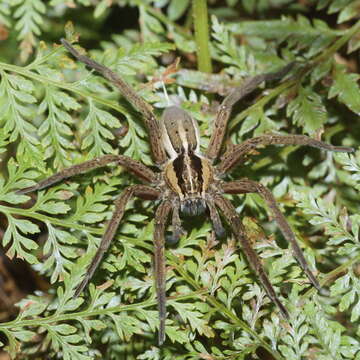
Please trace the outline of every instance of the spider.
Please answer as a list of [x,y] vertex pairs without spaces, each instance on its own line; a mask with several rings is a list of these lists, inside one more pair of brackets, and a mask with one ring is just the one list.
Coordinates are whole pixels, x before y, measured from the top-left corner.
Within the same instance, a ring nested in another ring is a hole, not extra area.
[[165,339],[166,299],[165,233],[167,223],[171,215],[173,242],[177,241],[183,234],[180,213],[187,215],[199,215],[208,210],[216,236],[221,237],[225,233],[218,209],[229,225],[233,234],[240,244],[251,266],[258,276],[268,296],[277,306],[284,318],[289,319],[288,311],[278,298],[259,258],[246,235],[242,222],[231,202],[222,194],[235,194],[258,193],[268,206],[284,237],[291,245],[294,255],[307,277],[316,289],[321,290],[320,284],[308,265],[292,230],[278,206],[270,190],[258,182],[245,178],[228,182],[222,180],[226,174],[245,161],[247,157],[256,147],[273,144],[280,145],[305,145],[330,151],[341,152],[353,152],[352,148],[331,145],[303,135],[287,135],[267,134],[248,139],[240,144],[231,146],[220,156],[228,121],[234,104],[258,87],[262,82],[282,78],[293,68],[293,62],[276,72],[258,75],[248,79],[240,86],[233,89],[223,100],[218,109],[209,144],[205,152],[201,153],[198,126],[188,113],[176,106],[170,106],[165,109],[159,122],[150,106],[118,75],[108,68],[79,53],[67,40],[61,39],[62,45],[79,61],[94,69],[117,87],[121,93],[143,117],[148,132],[153,158],[157,172],[128,156],[108,154],[67,168],[41,181],[33,186],[18,190],[19,195],[48,187],[65,179],[111,163],[115,163],[127,169],[145,183],[128,186],[115,200],[115,209],[103,235],[98,249],[87,270],[85,277],[75,290],[75,297],[81,293],[90,280],[114,237],[125,211],[126,204],[133,197],[149,200],[160,200],[155,215],[154,244],[154,261],[155,283],[158,304],[159,322],[158,341],[160,346]]

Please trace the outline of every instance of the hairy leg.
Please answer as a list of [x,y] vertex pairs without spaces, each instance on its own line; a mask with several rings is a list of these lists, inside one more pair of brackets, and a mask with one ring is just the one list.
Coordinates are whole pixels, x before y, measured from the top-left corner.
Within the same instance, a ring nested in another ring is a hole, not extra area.
[[159,324],[158,342],[161,346],[165,340],[165,331],[166,309],[166,277],[165,254],[165,229],[168,217],[172,207],[172,203],[168,200],[164,200],[159,206],[155,214],[154,248],[155,269],[157,300],[158,300]]
[[40,190],[73,176],[84,173],[90,170],[105,166],[111,162],[115,162],[123,166],[143,180],[149,183],[155,183],[157,180],[157,175],[152,170],[141,163],[133,159],[126,156],[109,154],[78,164],[74,165],[59,172],[41,181],[33,186],[22,189],[16,191],[17,194],[23,194],[38,190]]
[[126,83],[122,78],[110,69],[80,53],[67,41],[61,38],[61,42],[70,53],[80,61],[99,72],[104,77],[114,84],[118,88],[120,92],[144,117],[145,124],[148,130],[150,139],[151,147],[155,162],[158,164],[163,164],[166,160],[165,150],[162,144],[161,132],[159,124],[152,110],[152,106],[147,103],[135,92],[133,88]]
[[161,193],[157,190],[151,187],[143,185],[134,185],[126,188],[120,196],[115,201],[115,209],[111,219],[107,225],[105,232],[101,240],[100,245],[86,272],[85,276],[81,283],[77,287],[75,291],[74,297],[78,296],[88,284],[100,262],[104,254],[110,246],[111,241],[115,235],[120,222],[124,214],[126,205],[130,199],[134,196],[149,200],[149,199],[154,200],[160,197]]
[[262,74],[255,76],[244,81],[242,85],[233,89],[228,96],[226,96],[220,106],[216,116],[213,132],[205,155],[211,160],[215,160],[219,155],[225,134],[226,133],[227,123],[232,110],[233,105],[257,88],[262,82],[282,78],[291,70],[295,63],[293,61],[281,69],[277,72]]
[[285,217],[281,212],[272,193],[263,185],[254,181],[247,179],[241,180],[222,184],[222,188],[225,193],[235,194],[254,193],[258,193],[265,201],[272,212],[276,222],[277,222],[283,235],[287,241],[291,244],[295,257],[310,281],[318,291],[321,291],[321,287],[315,276],[310,269],[301,249],[296,240],[295,235]]
[[273,287],[269,279],[257,254],[252,247],[251,244],[246,235],[244,227],[234,207],[229,200],[220,195],[214,195],[216,206],[220,209],[227,220],[235,236],[239,241],[246,256],[251,266],[257,274],[267,294],[272,301],[276,304],[284,318],[289,318],[288,312],[277,296]]
[[247,155],[259,146],[274,145],[303,145],[317,148],[329,151],[338,152],[352,152],[355,150],[351,147],[335,146],[319,141],[304,135],[264,135],[252,138],[245,141],[241,144],[233,146],[229,151],[224,154],[219,165],[217,167],[217,171],[218,175],[226,173],[239,163],[241,163],[245,161]]

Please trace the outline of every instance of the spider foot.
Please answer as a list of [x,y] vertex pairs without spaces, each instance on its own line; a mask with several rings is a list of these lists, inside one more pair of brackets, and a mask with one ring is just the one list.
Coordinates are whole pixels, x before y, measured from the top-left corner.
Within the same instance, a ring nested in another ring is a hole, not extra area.
[[316,288],[319,293],[322,293],[323,291],[323,289],[316,278],[312,273],[313,272],[308,271],[307,273],[306,271],[306,274],[314,287]]
[[82,281],[75,289],[74,296],[73,294],[73,299],[75,299],[79,296],[86,286],[90,278],[90,277],[86,275],[84,279]]
[[187,234],[185,230],[181,227],[174,227],[173,231],[171,235],[167,235],[165,239],[166,243],[170,245],[173,245],[178,243],[181,237]]
[[165,321],[160,321],[158,336],[158,343],[159,347],[161,347],[165,341]]
[[347,153],[355,152],[355,148],[350,147],[338,146],[334,146],[332,150],[335,152],[349,152]]
[[218,225],[217,223],[213,223],[213,226],[215,234],[217,239],[224,239],[226,234],[226,231],[220,222]]
[[288,311],[285,307],[280,301],[280,300],[276,298],[275,300],[274,298],[274,301],[276,304],[282,316],[285,320],[289,320],[290,318]]
[[35,185],[33,186],[32,186],[21,189],[15,191],[15,194],[20,195],[29,193],[34,191],[37,190],[37,186]]

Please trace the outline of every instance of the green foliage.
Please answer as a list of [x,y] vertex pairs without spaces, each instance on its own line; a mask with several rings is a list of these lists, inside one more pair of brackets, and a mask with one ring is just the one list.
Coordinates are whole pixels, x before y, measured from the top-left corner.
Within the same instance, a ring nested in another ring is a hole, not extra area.
[[321,96],[315,93],[312,89],[300,87],[298,92],[298,96],[294,100],[290,102],[287,109],[288,111],[288,116],[293,116],[294,123],[299,125],[303,127],[305,133],[312,134],[316,132],[326,121],[326,110],[322,102]]
[[[160,0],[154,1],[127,0],[123,1],[55,0],[47,2],[27,0],[5,1],[0,4],[0,27],[9,31],[0,62],[0,212],[6,221],[1,242],[9,258],[18,257],[27,262],[51,284],[47,294],[36,292],[20,300],[18,317],[0,324],[5,349],[14,358],[37,356],[70,359],[257,359],[265,349],[275,359],[360,359],[359,333],[360,309],[359,263],[360,259],[360,153],[335,155],[314,149],[289,147],[267,148],[228,178],[246,177],[261,181],[273,191],[309,262],[329,294],[318,294],[311,288],[260,197],[252,194],[232,197],[254,247],[260,256],[279,296],[290,312],[290,322],[283,320],[260,285],[237,244],[229,234],[225,239],[215,240],[207,218],[183,218],[187,234],[176,244],[167,246],[167,296],[166,344],[160,349],[156,346],[157,314],[152,265],[154,203],[135,200],[129,204],[121,227],[90,285],[78,299],[73,294],[100,242],[104,227],[113,210],[113,200],[128,185],[137,181],[116,165],[97,170],[30,195],[18,195],[15,190],[27,187],[65,167],[106,154],[124,154],[152,165],[148,137],[141,117],[111,84],[73,59],[59,43],[71,8],[76,29],[81,33],[80,44],[89,50],[89,56],[118,72],[152,105],[159,118],[166,101],[159,79],[165,79],[168,95],[180,97],[184,106],[199,123],[203,147],[207,144],[214,115],[216,93],[223,93],[249,76],[275,70],[291,61],[297,61],[294,71],[280,83],[275,82],[237,105],[230,120],[231,138],[236,144],[249,137],[271,132],[306,134],[337,145],[359,147],[360,136],[358,68],[353,52],[360,47],[360,23],[354,23],[359,2],[346,0],[295,2],[276,0],[211,2],[210,46],[216,77],[192,72],[169,75],[167,67],[177,55],[181,56],[180,66],[192,70],[197,67],[195,55],[196,43],[192,30],[191,1]],[[107,21],[134,8],[137,14],[133,24],[116,35],[108,32]],[[65,29],[68,38],[76,39],[71,26]],[[338,27],[327,14],[336,14]],[[210,96],[203,89],[211,89],[215,94]]]
[[334,69],[334,82],[329,91],[329,98],[336,96],[338,96],[339,100],[347,106],[349,107],[349,109],[358,114],[360,114],[360,100],[358,95],[360,91],[358,83],[359,75],[357,74],[351,74],[347,73],[343,66],[336,65]]
[[19,137],[24,140],[20,142],[19,149],[19,155],[24,157],[29,161],[36,163],[41,161],[41,154],[38,147],[39,141],[33,134],[36,130],[34,126],[29,120],[33,115],[34,109],[28,105],[35,103],[36,99],[31,93],[36,89],[31,81],[22,77],[22,76],[10,74],[3,71],[1,73],[0,94],[1,98],[0,111],[1,109],[0,121],[4,123],[3,132],[9,136],[11,142],[17,141]]

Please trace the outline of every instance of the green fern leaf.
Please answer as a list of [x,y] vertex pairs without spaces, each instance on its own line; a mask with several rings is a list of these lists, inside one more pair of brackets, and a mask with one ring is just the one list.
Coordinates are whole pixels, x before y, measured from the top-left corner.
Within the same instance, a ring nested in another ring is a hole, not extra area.
[[35,36],[39,36],[41,33],[41,27],[43,24],[43,16],[46,12],[46,7],[44,3],[40,0],[14,0],[11,5],[17,7],[13,15],[17,22],[14,28],[19,32],[18,39],[22,40],[21,49],[22,47],[21,57],[24,62],[28,57],[32,51],[32,49],[35,45]]
[[43,157],[39,148],[39,141],[34,135],[37,129],[31,124],[30,120],[34,114],[33,109],[28,105],[35,103],[36,99],[32,94],[35,88],[32,82],[18,75],[9,74],[4,71],[0,71],[1,76],[0,91],[0,124],[3,128],[5,133],[11,134],[9,139],[11,143],[15,141],[20,137],[21,141],[18,150],[19,156],[22,156],[24,162],[42,167]]
[[359,98],[360,89],[358,83],[360,76],[354,73],[347,73],[344,67],[340,65],[336,65],[334,69],[334,74],[333,78],[334,82],[329,91],[328,97],[331,98],[337,96],[339,100],[349,108],[349,109],[357,114],[360,114],[360,96]]
[[326,110],[323,104],[320,96],[314,92],[309,88],[300,87],[298,92],[298,96],[288,104],[287,109],[287,115],[293,117],[294,123],[303,127],[305,133],[314,134],[326,121]]
[[84,136],[81,149],[84,150],[89,149],[89,158],[97,157],[109,153],[113,153],[113,150],[108,141],[114,139],[114,135],[109,131],[109,128],[116,128],[120,127],[120,122],[113,116],[108,112],[102,110],[98,108],[92,99],[89,99],[89,105],[90,105],[88,114],[84,121],[82,133]]

